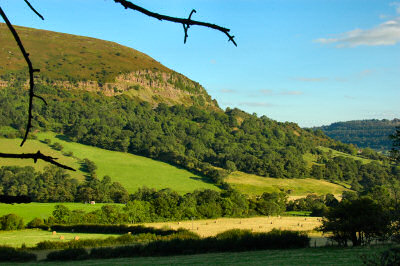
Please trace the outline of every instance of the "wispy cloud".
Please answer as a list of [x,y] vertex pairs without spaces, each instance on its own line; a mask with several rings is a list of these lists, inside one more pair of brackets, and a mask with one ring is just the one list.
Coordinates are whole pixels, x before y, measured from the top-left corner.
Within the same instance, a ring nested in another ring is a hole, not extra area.
[[400,16],[393,19],[385,22],[373,28],[369,29],[358,29],[337,35],[333,38],[321,38],[314,41],[323,44],[328,44],[337,43],[336,48],[352,47],[363,46],[361,45],[370,46],[383,46],[394,45],[400,42]]
[[304,77],[296,77],[292,79],[294,80],[304,82],[321,82],[329,80],[327,79],[329,78],[321,77],[316,78]]
[[231,89],[221,89],[220,92],[223,93],[235,93],[238,91]]

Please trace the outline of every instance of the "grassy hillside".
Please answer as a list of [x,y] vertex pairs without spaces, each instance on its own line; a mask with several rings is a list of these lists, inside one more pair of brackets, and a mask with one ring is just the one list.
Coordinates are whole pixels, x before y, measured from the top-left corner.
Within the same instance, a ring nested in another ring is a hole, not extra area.
[[281,190],[288,191],[290,190],[290,196],[298,197],[313,193],[320,195],[324,194],[331,193],[337,196],[341,195],[343,191],[347,190],[347,189],[339,185],[331,183],[326,181],[307,178],[303,179],[280,179],[256,176],[257,175],[248,174],[241,172],[233,172],[227,177],[226,181],[236,189],[245,194],[252,195],[259,195],[265,192],[277,192]]
[[[128,192],[133,192],[143,186],[159,189],[168,187],[180,193],[190,192],[196,189],[202,189],[206,188],[218,190],[218,188],[204,179],[185,170],[177,168],[168,164],[140,156],[120,152],[110,151],[68,141],[62,136],[58,136],[54,133],[47,132],[37,134],[38,140],[30,140],[23,148],[19,148],[20,139],[0,139],[0,150],[10,150],[17,149],[21,152],[35,152],[40,149],[43,152],[52,156],[59,158],[61,162],[76,168],[77,172],[70,172],[71,175],[79,180],[83,180],[85,173],[80,170],[79,159],[87,158],[95,162],[98,167],[97,173],[100,178],[105,175],[109,175],[113,181],[117,181],[127,188]],[[331,193],[339,196],[346,189],[342,186],[330,183],[326,181],[306,178],[307,179],[282,179],[262,177],[237,171],[229,175],[226,181],[243,193],[250,195],[259,195],[265,192],[270,192],[282,190],[291,191],[291,196],[305,196],[310,193],[322,194]],[[27,160],[5,159],[0,159],[0,166],[7,165],[33,166],[37,169],[41,169],[48,164],[40,161],[36,165],[31,161]],[[52,143],[59,142],[64,148],[62,152],[56,151],[43,142],[46,139],[50,139]],[[73,157],[62,155],[67,152],[73,152]]]
[[[136,50],[115,43],[92,38],[54,32],[23,27],[15,27],[26,49],[30,54],[33,65],[50,78],[64,80],[68,76],[76,78],[78,80],[93,80],[97,73],[105,81],[113,81],[117,75],[144,69],[157,69],[164,72],[171,72],[171,70],[162,65],[147,55]],[[25,68],[26,64],[11,34],[4,23],[0,23],[0,38],[2,41],[2,49],[0,49],[0,58],[6,59],[0,68],[0,75],[11,71],[18,71]]]
[[[200,104],[216,108],[215,104],[205,90],[197,83],[166,67],[149,56],[134,49],[120,45],[116,43],[92,38],[23,27],[15,27],[29,55],[34,67],[40,69],[40,75],[37,75],[37,82],[42,82],[68,89],[82,89],[92,91],[100,91],[109,96],[121,94],[126,94],[156,104],[162,102],[173,104],[179,103],[187,105]],[[27,80],[26,64],[11,34],[5,24],[0,23],[0,37],[2,44],[0,51],[0,61],[5,63],[0,65],[0,88],[8,85],[16,80]]]
[[[110,176],[112,180],[119,182],[131,193],[135,192],[138,188],[145,186],[158,189],[166,188],[170,188],[182,194],[193,191],[197,189],[207,189],[219,190],[215,185],[207,182],[208,181],[188,171],[172,166],[168,164],[147,158],[126,153],[111,151],[71,142],[61,139],[53,133],[37,133],[38,140],[30,140],[25,144],[23,148],[19,148],[20,139],[0,139],[0,147],[2,151],[36,152],[38,149],[60,159],[60,161],[77,169],[81,169],[77,160],[87,158],[94,162],[98,166],[97,173],[98,177],[101,178],[106,175]],[[36,166],[32,161],[27,160],[5,159],[0,159],[0,166],[7,165],[31,165],[40,170],[47,164],[39,161]],[[51,139],[52,143],[59,142],[64,148],[62,152],[72,152],[75,158],[63,156],[62,153],[54,151],[48,146],[42,142],[46,138]],[[71,175],[81,180],[84,178],[84,173],[80,171],[76,173],[70,172]]]

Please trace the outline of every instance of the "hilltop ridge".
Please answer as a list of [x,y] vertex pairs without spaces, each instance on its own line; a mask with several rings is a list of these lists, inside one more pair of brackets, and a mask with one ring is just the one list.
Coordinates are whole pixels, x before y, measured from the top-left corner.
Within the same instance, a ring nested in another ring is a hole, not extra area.
[[[112,42],[86,37],[16,26],[16,28],[25,47],[28,52],[35,68],[42,70],[36,78],[42,83],[66,89],[78,89],[97,92],[101,92],[107,96],[112,96],[124,94],[143,100],[155,105],[161,102],[169,104],[199,105],[209,108],[218,109],[218,105],[200,84],[189,79],[183,75],[172,70],[145,54],[134,49]],[[4,63],[0,67],[0,87],[7,87],[9,83],[17,80],[24,81],[28,79],[26,64],[11,34],[4,23],[0,23],[0,37],[2,44],[0,51],[0,57]]]

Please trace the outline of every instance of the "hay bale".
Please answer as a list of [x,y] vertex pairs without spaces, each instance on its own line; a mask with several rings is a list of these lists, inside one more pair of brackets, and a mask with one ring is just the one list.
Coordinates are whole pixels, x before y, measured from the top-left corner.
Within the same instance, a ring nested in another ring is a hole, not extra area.
[[62,240],[64,240],[64,236],[62,234],[59,239]]
[[56,235],[56,231],[54,231],[53,230],[52,235]]

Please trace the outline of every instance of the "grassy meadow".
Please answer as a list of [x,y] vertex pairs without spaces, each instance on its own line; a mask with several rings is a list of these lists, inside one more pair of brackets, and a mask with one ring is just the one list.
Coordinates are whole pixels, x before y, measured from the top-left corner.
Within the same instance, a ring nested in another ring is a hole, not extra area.
[[[14,204],[10,204],[0,203],[0,216],[8,214],[13,213],[23,218],[25,225],[35,217],[42,218],[47,218],[52,215],[55,206],[61,204],[65,206],[71,210],[75,210],[78,209],[83,210],[87,212],[93,211],[98,209],[107,204],[97,203],[93,205],[81,203],[30,203]],[[112,205],[117,205],[116,203]]]
[[[77,235],[81,239],[104,239],[111,236],[120,236],[115,234],[103,234],[73,233],[57,232],[54,235],[52,231],[48,231],[37,229],[24,229],[26,230],[10,231],[0,231],[0,245],[5,245],[13,247],[21,247],[24,243],[26,247],[34,247],[38,243],[44,241],[59,241],[63,242],[73,240]],[[61,236],[64,239],[60,239]]]
[[247,174],[242,172],[233,172],[227,177],[226,181],[236,189],[242,193],[250,195],[259,195],[265,192],[277,192],[281,190],[287,191],[291,191],[289,195],[292,198],[304,197],[308,194],[313,193],[320,195],[324,194],[331,193],[338,197],[342,194],[343,191],[348,190],[342,186],[325,181],[308,178],[302,179],[292,178],[294,179],[282,179],[263,177],[251,174]]
[[[207,189],[220,190],[214,184],[209,183],[207,179],[196,175],[186,170],[158,161],[144,157],[122,152],[110,151],[90,146],[67,141],[63,137],[58,138],[55,133],[47,132],[37,134],[38,140],[29,140],[19,152],[35,152],[39,149],[44,153],[59,158],[61,162],[73,167],[79,171],[75,173],[69,170],[70,175],[75,177],[79,180],[83,180],[85,173],[80,170],[79,159],[87,158],[95,163],[98,168],[96,172],[99,178],[101,178],[106,175],[110,176],[113,181],[119,182],[131,193],[144,186],[157,189],[170,188],[181,194],[193,191],[197,189]],[[32,160],[4,159],[0,159],[0,166],[6,165],[33,166],[37,169],[41,169],[48,163],[40,162],[35,165]],[[19,148],[20,139],[0,139],[0,150],[7,151],[14,151]],[[52,143],[58,142],[64,147],[62,152],[55,151],[42,142],[45,139],[51,139]],[[72,152],[74,158],[61,155],[67,152]]]

